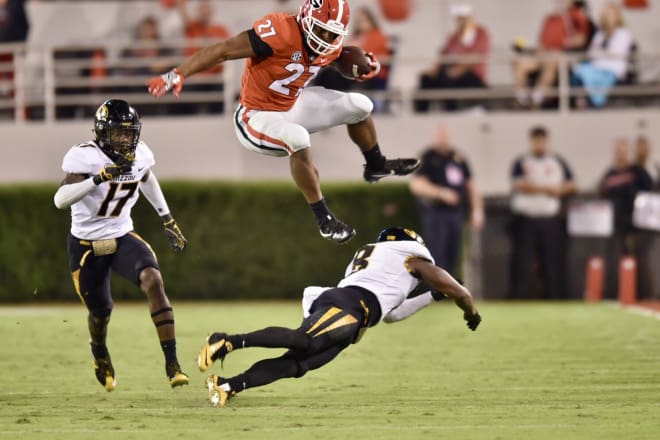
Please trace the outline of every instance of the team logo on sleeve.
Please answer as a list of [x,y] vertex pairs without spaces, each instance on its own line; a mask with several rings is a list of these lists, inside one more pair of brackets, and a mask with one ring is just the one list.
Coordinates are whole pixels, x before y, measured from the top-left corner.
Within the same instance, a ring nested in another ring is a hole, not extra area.
[[295,51],[291,56],[291,60],[294,62],[300,62],[302,59],[302,52],[300,51]]
[[316,9],[321,8],[323,4],[323,0],[311,0],[310,3],[312,7]]

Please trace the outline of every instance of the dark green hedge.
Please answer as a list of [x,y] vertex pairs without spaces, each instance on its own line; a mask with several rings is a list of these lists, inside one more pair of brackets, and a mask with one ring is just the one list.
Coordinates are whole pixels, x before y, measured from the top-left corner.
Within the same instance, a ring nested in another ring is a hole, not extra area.
[[[133,211],[136,231],[149,241],[157,253],[169,296],[178,299],[224,299],[299,298],[302,287],[312,284],[329,285],[337,282],[355,249],[365,242],[374,240],[378,231],[387,225],[417,226],[417,215],[412,197],[403,183],[355,184],[333,184],[324,186],[324,194],[330,206],[339,216],[357,229],[358,235],[347,245],[339,246],[320,237],[312,214],[298,190],[291,184],[279,182],[241,183],[213,182],[165,182],[163,187],[171,209],[189,241],[188,249],[178,255],[170,251],[158,217],[146,200],[142,197]],[[68,271],[66,240],[69,227],[69,211],[58,211],[51,200],[57,185],[0,186],[0,302],[77,300]],[[114,299],[138,299],[142,294],[133,286],[116,277],[112,280]]]

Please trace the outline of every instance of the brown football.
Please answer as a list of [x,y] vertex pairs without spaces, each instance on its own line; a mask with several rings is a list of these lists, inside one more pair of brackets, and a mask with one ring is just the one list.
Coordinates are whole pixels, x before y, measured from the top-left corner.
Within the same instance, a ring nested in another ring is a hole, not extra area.
[[373,70],[369,64],[370,61],[363,49],[356,46],[344,46],[340,55],[334,62],[334,66],[345,78],[354,79],[362,75],[367,74]]

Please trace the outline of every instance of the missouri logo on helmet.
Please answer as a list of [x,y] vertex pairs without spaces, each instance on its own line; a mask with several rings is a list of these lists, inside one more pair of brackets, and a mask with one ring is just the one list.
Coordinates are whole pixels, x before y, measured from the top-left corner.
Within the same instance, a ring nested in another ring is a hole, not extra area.
[[108,109],[104,102],[97,110],[95,114],[95,116],[96,120],[101,121],[107,121],[108,115]]

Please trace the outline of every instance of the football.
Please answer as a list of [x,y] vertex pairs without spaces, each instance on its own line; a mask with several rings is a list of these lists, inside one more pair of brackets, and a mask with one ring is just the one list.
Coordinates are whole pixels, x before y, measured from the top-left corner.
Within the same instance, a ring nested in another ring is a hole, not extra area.
[[370,73],[372,69],[369,63],[370,61],[365,52],[362,48],[355,46],[344,46],[341,53],[334,63],[334,67],[339,71],[341,75],[349,79],[355,79],[362,75]]

